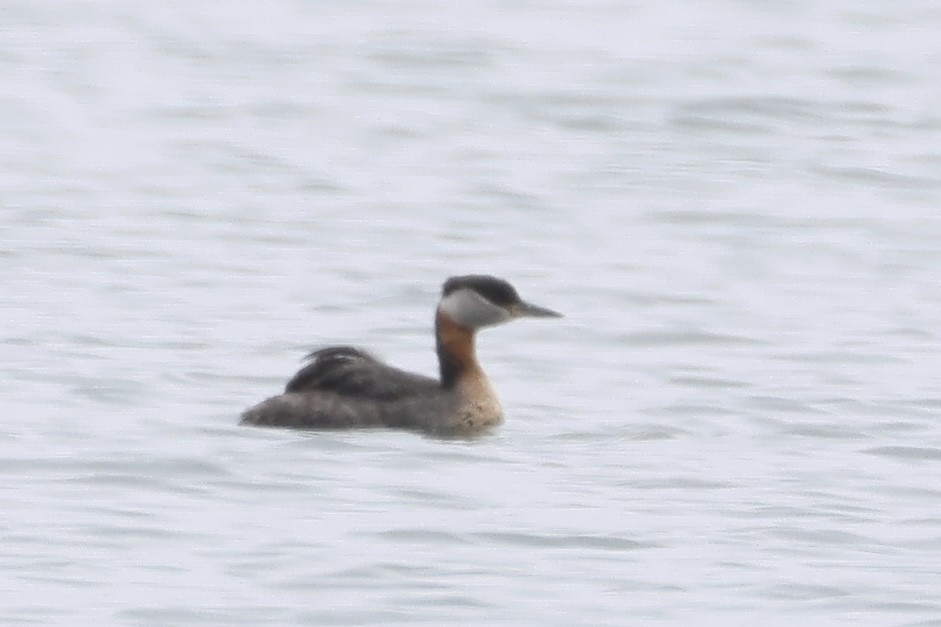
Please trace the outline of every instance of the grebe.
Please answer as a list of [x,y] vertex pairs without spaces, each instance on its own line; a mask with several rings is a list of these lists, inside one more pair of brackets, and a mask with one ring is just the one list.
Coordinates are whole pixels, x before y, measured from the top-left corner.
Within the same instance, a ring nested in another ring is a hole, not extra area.
[[440,370],[440,380],[411,373],[386,365],[365,352],[349,346],[328,347],[311,353],[308,357],[311,361],[288,382],[284,393],[261,402],[243,413],[242,424],[297,428],[332,429],[363,427],[385,427],[418,430],[432,435],[467,437],[484,433],[502,422],[502,408],[489,380],[477,360],[475,349],[475,334],[478,329],[503,323],[522,317],[562,317],[557,312],[522,301],[513,286],[499,278],[483,275],[450,277],[444,284],[435,319],[436,344]]

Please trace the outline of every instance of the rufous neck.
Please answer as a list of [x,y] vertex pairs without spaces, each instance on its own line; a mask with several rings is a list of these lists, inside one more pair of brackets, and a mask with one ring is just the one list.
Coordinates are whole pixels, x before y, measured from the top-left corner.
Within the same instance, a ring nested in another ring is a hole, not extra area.
[[480,370],[475,351],[475,331],[460,325],[439,309],[436,313],[435,325],[436,337],[436,345],[439,363],[442,386],[446,388],[451,388],[459,381],[461,377],[471,372]]

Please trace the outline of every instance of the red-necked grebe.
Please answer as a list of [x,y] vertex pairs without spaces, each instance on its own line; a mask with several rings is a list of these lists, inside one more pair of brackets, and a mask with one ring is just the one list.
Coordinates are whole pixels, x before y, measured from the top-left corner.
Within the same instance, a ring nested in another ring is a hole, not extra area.
[[489,380],[477,360],[474,341],[476,330],[524,317],[562,317],[559,313],[522,301],[513,286],[499,278],[483,275],[450,277],[444,284],[435,319],[436,343],[440,369],[440,380],[411,373],[386,365],[359,349],[343,346],[326,348],[310,353],[311,361],[288,382],[284,393],[266,400],[244,412],[241,423],[268,426],[319,429],[366,427],[385,427],[411,429],[442,436],[471,436],[483,433],[502,422],[502,408]]

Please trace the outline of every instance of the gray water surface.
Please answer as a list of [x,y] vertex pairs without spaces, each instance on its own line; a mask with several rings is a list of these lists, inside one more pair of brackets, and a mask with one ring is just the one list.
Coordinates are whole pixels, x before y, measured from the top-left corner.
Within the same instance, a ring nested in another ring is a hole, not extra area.
[[[941,624],[941,354],[938,329],[941,309],[941,13],[933,2],[686,2],[648,6],[609,2],[476,3],[44,2],[5,2],[0,33],[0,400],[0,622],[7,624],[757,624]],[[482,333],[478,350],[508,414],[499,433],[476,441],[443,441],[397,431],[307,433],[238,427],[239,412],[280,389],[310,348],[342,342],[363,346],[403,368],[435,373],[431,317],[443,279],[472,271],[510,278],[526,299],[566,313],[562,321],[524,321]]]

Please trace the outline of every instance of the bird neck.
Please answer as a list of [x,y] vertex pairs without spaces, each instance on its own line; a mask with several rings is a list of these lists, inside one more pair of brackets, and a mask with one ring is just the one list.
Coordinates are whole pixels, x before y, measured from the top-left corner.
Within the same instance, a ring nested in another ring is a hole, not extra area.
[[451,388],[464,376],[473,373],[483,374],[476,357],[475,344],[475,331],[460,325],[439,308],[436,313],[435,327],[436,335],[436,345],[439,363],[442,387]]

